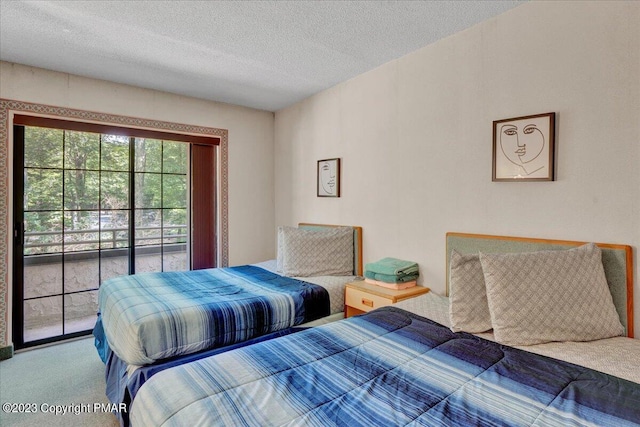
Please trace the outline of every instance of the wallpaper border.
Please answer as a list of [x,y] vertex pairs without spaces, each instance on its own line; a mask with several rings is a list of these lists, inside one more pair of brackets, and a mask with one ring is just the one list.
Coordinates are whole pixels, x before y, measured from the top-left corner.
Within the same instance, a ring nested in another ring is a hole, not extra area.
[[11,112],[21,113],[91,122],[105,123],[133,127],[153,129],[208,136],[217,136],[221,138],[220,149],[220,196],[219,200],[220,206],[219,230],[220,236],[220,262],[222,267],[228,267],[228,130],[216,128],[198,126],[89,111],[13,100],[0,98],[0,140],[4,141],[0,149],[0,180],[4,185],[0,186],[0,217],[4,218],[5,235],[0,240],[0,257],[2,261],[0,268],[0,347],[7,345],[9,340],[8,322],[9,292],[9,250],[11,243],[11,234],[12,226],[9,222],[10,191],[9,184],[9,172],[12,168],[10,164],[9,151],[10,144],[9,137],[9,132]]

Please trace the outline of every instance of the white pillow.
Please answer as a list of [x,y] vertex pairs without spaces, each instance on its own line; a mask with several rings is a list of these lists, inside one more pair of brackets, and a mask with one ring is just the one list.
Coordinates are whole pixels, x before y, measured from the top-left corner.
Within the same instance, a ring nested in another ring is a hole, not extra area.
[[602,265],[601,252],[597,245],[592,243],[568,250],[504,254],[480,254],[487,291],[487,296],[495,338],[498,342],[508,345],[529,345],[554,341],[588,341],[622,335],[624,331],[615,308]]
[[278,255],[281,260],[281,275],[293,277],[326,276],[324,275],[347,276],[353,275],[354,259],[353,229],[349,227],[337,227],[324,230],[313,230],[288,227],[280,227],[278,231],[279,243],[282,249]]
[[492,327],[482,266],[478,254],[461,255],[457,251],[452,250],[450,261],[449,288],[449,314],[452,331],[456,332],[463,331],[471,333],[477,333],[489,331]]

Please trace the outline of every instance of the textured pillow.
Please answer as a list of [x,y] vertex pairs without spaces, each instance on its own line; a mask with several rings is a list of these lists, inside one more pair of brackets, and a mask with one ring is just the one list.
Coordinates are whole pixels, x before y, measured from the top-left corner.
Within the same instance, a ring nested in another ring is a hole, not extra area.
[[353,229],[349,227],[337,227],[324,230],[312,230],[289,227],[280,227],[279,231],[282,256],[282,276],[301,277],[331,275],[342,275],[346,276],[353,275],[354,258]]
[[450,260],[449,291],[449,314],[451,325],[451,330],[455,332],[463,331],[471,333],[477,333],[489,331],[492,327],[482,266],[478,254],[462,255],[453,249]]
[[588,341],[622,335],[624,331],[614,305],[603,269],[600,250],[595,244],[591,243],[571,250],[505,254],[479,254],[486,283],[488,301],[495,338],[498,342],[509,345],[529,345],[554,341]]

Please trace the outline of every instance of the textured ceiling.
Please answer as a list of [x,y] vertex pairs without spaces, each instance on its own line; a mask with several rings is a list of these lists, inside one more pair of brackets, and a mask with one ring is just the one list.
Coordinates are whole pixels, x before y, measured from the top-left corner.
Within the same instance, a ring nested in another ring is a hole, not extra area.
[[207,99],[272,111],[288,106],[313,94],[520,5],[521,1],[133,1],[28,1],[0,0],[0,60]]

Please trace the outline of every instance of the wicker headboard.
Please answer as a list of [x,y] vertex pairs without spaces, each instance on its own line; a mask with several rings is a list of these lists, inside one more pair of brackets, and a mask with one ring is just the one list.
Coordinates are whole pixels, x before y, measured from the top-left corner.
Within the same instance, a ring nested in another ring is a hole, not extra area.
[[[455,249],[459,253],[464,254],[477,253],[481,251],[487,253],[502,253],[525,252],[544,250],[561,250],[582,245],[587,242],[541,239],[448,232],[446,236],[446,264],[447,280],[446,287],[448,296],[449,290],[449,262],[451,251]],[[602,260],[606,277],[613,299],[614,304],[629,337],[634,337],[633,308],[633,268],[632,247],[627,245],[595,243],[602,249]]]
[[333,225],[325,224],[303,223],[299,223],[298,226],[300,228],[311,229],[320,229],[334,227],[349,227],[353,229],[354,233],[354,275],[359,276],[363,276],[363,266],[362,233],[362,227],[356,226],[351,226]]

